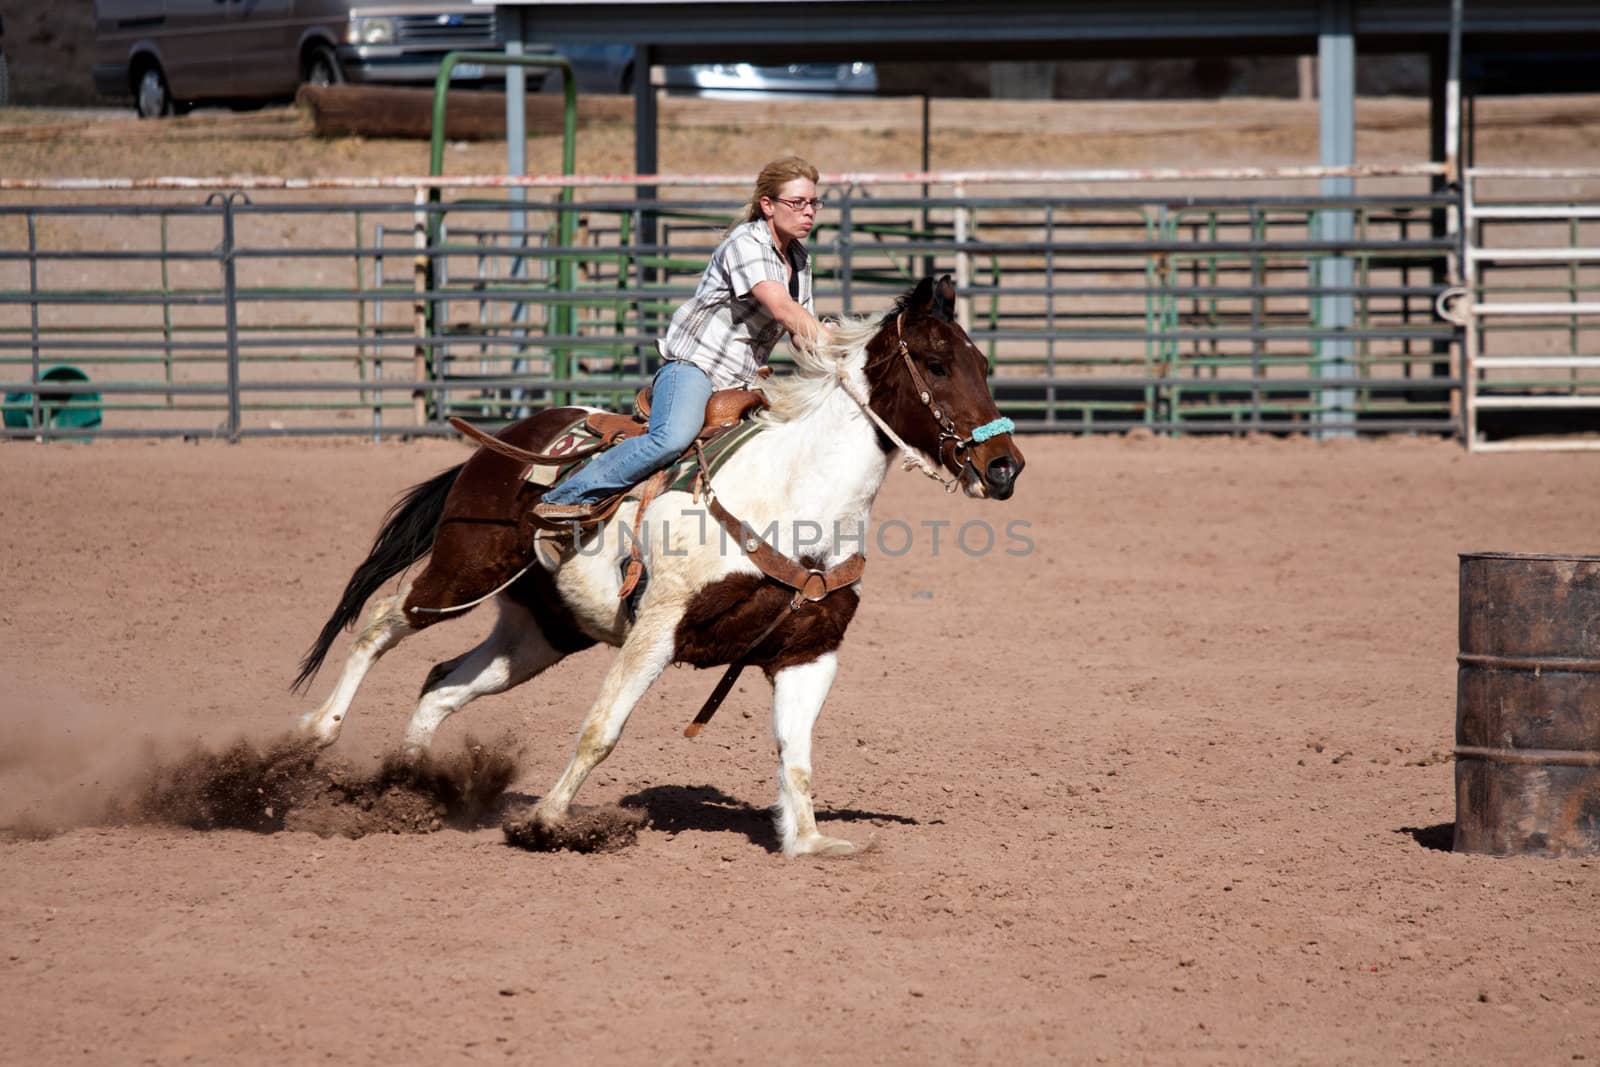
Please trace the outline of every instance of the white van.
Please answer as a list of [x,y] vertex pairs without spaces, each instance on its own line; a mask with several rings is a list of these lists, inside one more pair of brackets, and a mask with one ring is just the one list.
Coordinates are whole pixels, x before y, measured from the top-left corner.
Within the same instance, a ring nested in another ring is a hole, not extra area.
[[[100,94],[133,97],[135,109],[143,118],[182,113],[198,102],[244,103],[290,98],[301,83],[323,85],[350,82],[432,84],[446,52],[500,50],[493,8],[452,0],[95,0],[95,87]],[[460,82],[504,82],[504,67],[459,64],[452,77]]]

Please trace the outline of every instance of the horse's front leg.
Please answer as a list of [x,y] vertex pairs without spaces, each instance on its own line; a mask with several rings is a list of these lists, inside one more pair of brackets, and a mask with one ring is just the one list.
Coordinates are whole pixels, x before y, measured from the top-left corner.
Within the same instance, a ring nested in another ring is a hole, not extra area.
[[837,669],[836,654],[830,652],[811,662],[782,669],[774,675],[773,729],[780,756],[778,800],[774,811],[784,854],[791,857],[805,854],[840,855],[854,852],[855,846],[846,840],[824,836],[817,829],[811,794],[811,745],[813,728],[832,685]]
[[586,715],[573,757],[551,790],[535,806],[533,818],[547,826],[553,826],[565,819],[575,795],[593,769],[608,756],[615,746],[631,712],[647,689],[671,661],[675,650],[673,620],[649,620],[642,614],[609,668],[599,694]]

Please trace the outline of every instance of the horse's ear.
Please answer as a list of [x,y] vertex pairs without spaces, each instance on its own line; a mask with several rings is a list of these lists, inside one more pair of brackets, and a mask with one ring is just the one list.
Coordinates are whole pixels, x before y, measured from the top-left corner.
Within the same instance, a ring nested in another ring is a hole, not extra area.
[[918,316],[930,313],[934,310],[935,296],[935,283],[933,278],[929,276],[922,279],[906,298],[904,306],[914,314]]
[[936,281],[932,276],[925,277],[907,297],[904,306],[916,316],[928,315],[949,322],[955,322],[955,311],[956,289],[949,275],[944,275]]
[[956,322],[956,288],[950,275],[946,274],[940,278],[933,291],[934,302],[933,313],[940,318],[950,322]]

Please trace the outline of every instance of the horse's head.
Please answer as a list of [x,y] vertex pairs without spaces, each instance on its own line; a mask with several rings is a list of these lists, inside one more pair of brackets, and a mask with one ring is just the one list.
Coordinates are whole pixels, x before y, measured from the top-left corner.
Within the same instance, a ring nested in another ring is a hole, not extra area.
[[901,298],[883,321],[868,347],[866,369],[872,408],[908,444],[937,459],[969,495],[1008,499],[1025,462],[1013,439],[1010,421],[1001,417],[989,389],[987,360],[955,318],[955,288],[948,274],[936,281],[930,276]]

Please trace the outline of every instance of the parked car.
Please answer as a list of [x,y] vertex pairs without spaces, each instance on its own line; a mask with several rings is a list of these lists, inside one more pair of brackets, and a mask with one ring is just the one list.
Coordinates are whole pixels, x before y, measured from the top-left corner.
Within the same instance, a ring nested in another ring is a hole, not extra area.
[[780,96],[871,94],[877,91],[876,69],[871,63],[855,62],[851,63],[799,63],[782,66],[761,66],[744,63],[699,65],[665,68],[665,87],[670,92],[682,92],[705,97],[740,98],[751,95]]
[[[95,89],[104,95],[132,95],[136,111],[145,118],[180,113],[200,102],[245,103],[290,98],[300,84],[373,83],[432,84],[444,54],[456,50],[500,50],[493,8],[457,0],[95,0]],[[453,72],[456,81],[503,83],[504,67],[460,63]]]
[[[632,94],[635,79],[634,50],[631,45],[619,44],[585,45],[570,44],[565,46],[555,45],[534,45],[527,50],[531,53],[555,53],[567,58],[572,64],[578,89],[581,93],[610,94]],[[543,92],[562,92],[562,79],[559,73],[552,72],[544,77]],[[530,71],[529,87],[533,86],[533,75]]]
[[[664,67],[664,86],[668,92],[713,97],[736,98],[753,95],[871,94],[877,91],[876,68],[868,62],[761,66],[742,63],[676,66]],[[572,62],[580,92],[631,94],[636,76],[633,47],[626,45],[551,44],[544,49],[564,56]],[[544,91],[560,92],[561,77],[551,74],[544,83]]]

